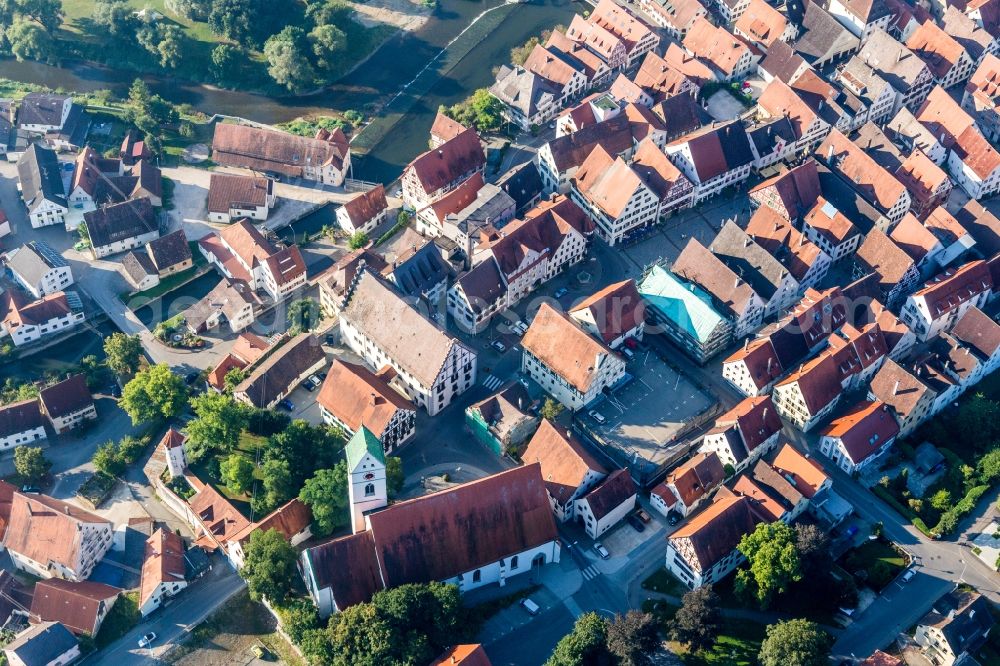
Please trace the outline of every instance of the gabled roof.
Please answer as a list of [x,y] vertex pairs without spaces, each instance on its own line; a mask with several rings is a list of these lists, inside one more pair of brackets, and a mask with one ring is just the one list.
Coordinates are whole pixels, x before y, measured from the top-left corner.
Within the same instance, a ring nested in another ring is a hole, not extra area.
[[782,363],[770,337],[768,336],[745,341],[743,348],[735,352],[725,360],[726,364],[742,362],[746,367],[751,380],[759,391],[784,374]]
[[179,229],[164,236],[150,241],[147,245],[147,252],[157,270],[165,270],[170,267],[192,259],[191,248],[183,230]]
[[755,449],[781,430],[782,426],[781,421],[774,407],[770,396],[765,396],[750,397],[743,400],[730,410],[717,418],[713,428],[708,434],[724,431],[734,427],[739,431],[741,441],[747,454],[752,453]]
[[246,209],[266,206],[268,197],[273,194],[273,181],[268,178],[234,174],[212,173],[208,191],[207,208],[210,213],[227,213],[232,209]]
[[913,259],[888,236],[883,232],[877,229],[872,229],[867,235],[855,254],[855,261],[864,266],[878,275],[883,290],[888,291],[897,285],[909,271],[913,270],[915,265]]
[[991,257],[1000,252],[1000,220],[996,216],[977,201],[971,199],[955,214],[955,218],[963,228],[967,230],[975,240],[977,249],[985,256]]
[[976,307],[971,307],[956,323],[951,331],[951,335],[969,346],[985,359],[991,358],[1000,348],[1000,325]]
[[609,285],[586,298],[569,310],[571,317],[576,312],[588,311],[596,324],[602,341],[609,344],[626,332],[633,329],[644,321],[644,305],[633,280],[627,280]]
[[364,272],[341,316],[357,328],[391,359],[424,386],[432,386],[452,349],[462,343],[449,335],[424,316],[378,277]]
[[575,186],[581,197],[590,202],[610,217],[616,219],[621,216],[638,191],[644,187],[642,180],[621,157],[613,158],[598,144],[578,170],[574,178]]
[[13,495],[10,520],[4,542],[7,548],[45,566],[53,562],[72,570],[77,564],[76,560],[82,544],[82,523],[111,526],[110,522],[76,506],[41,494],[26,495],[15,491]]
[[[795,139],[801,139],[812,126],[817,118],[817,114],[813,110],[789,85],[776,77],[767,86],[758,99],[758,105],[769,117],[787,117],[791,123],[795,133]],[[763,0],[758,1],[767,6]]]
[[752,508],[752,501],[748,498],[735,495],[728,491],[724,493],[720,492],[709,507],[686,522],[668,537],[669,541],[687,541],[693,550],[696,561],[690,563],[704,571],[729,554],[736,548],[743,536],[753,532],[757,524],[763,521],[763,516]]
[[317,397],[317,402],[352,431],[357,432],[363,427],[371,431],[379,439],[398,410],[415,411],[413,403],[391,388],[382,375],[373,373],[362,366],[335,359]]
[[794,51],[790,45],[780,40],[772,43],[768,48],[767,54],[758,66],[767,72],[773,77],[782,81],[787,84],[791,82],[793,76],[808,65],[802,57]]
[[95,582],[73,582],[56,578],[38,581],[34,588],[31,609],[31,618],[46,622],[59,622],[75,634],[96,635],[101,617],[114,602],[121,590],[111,586]]
[[498,232],[499,238],[490,242],[489,247],[504,277],[510,277],[522,270],[525,259],[533,252],[543,255],[552,256],[570,234],[577,233],[587,238],[593,231],[595,225],[576,203],[567,197],[558,195],[547,201],[544,201],[526,213],[523,220],[516,220],[506,225]]
[[[436,115],[430,131],[431,137],[439,141],[445,142],[457,136],[466,130],[467,128],[457,121],[439,112]],[[382,187],[381,184],[377,187]]]
[[715,26],[704,17],[698,17],[693,22],[683,40],[683,45],[686,50],[698,58],[709,63],[726,76],[732,75],[735,71],[738,63],[744,55],[750,52],[748,44],[739,37],[731,33],[724,28]]
[[733,221],[728,220],[712,242],[710,249],[713,254],[718,257],[735,273],[742,279],[747,281],[758,295],[763,299],[770,299],[781,286],[787,272],[783,265],[765,249],[759,245]]
[[740,120],[718,126],[704,128],[672,142],[671,146],[687,143],[691,155],[698,180],[702,183],[722,174],[752,163],[754,159],[746,133]]
[[770,465],[782,474],[804,497],[812,499],[829,478],[816,461],[802,454],[790,444],[784,444]]
[[788,386],[794,383],[797,385],[809,414],[814,415],[839,397],[842,390],[838,365],[835,357],[831,354],[824,354],[803,364],[795,371],[779,382],[777,386]]
[[481,168],[485,163],[485,156],[477,133],[471,127],[432,150],[423,153],[408,164],[407,171],[412,170],[424,191],[431,193],[455,181],[463,175]]
[[734,29],[738,30],[752,39],[768,47],[780,40],[788,24],[789,19],[763,0],[750,0],[748,6],[734,24]]
[[717,454],[712,453],[697,453],[684,463],[673,470],[666,478],[666,483],[673,488],[677,496],[689,509],[702,497],[721,484],[725,477],[724,468]]
[[188,502],[189,506],[211,535],[210,539],[224,545],[251,524],[237,509],[210,484],[203,484],[196,494]]
[[820,184],[814,159],[809,158],[800,165],[762,182],[749,190],[749,194],[753,195],[758,193],[762,194],[772,186],[782,205],[789,216],[793,219],[799,218],[812,208],[821,193]]
[[553,162],[558,172],[564,172],[583,163],[597,145],[602,146],[609,154],[617,155],[633,147],[632,129],[628,117],[623,114],[619,114],[601,122],[585,126],[577,131],[551,140],[547,145],[551,153]]
[[879,401],[863,401],[854,405],[838,417],[834,419],[822,433],[823,436],[839,439],[851,460],[856,466],[872,455],[889,440],[899,434],[899,428],[895,420],[888,410],[888,406]]
[[890,237],[894,243],[908,255],[915,263],[920,264],[927,255],[941,249],[941,245],[936,236],[932,233],[911,213],[907,213],[891,232]]
[[453,664],[460,664],[464,666],[491,666],[491,662],[488,657],[485,650],[481,644],[465,644],[463,645],[457,645],[445,651],[440,657],[430,664],[430,666],[445,666]]
[[869,35],[857,56],[867,63],[898,91],[905,91],[917,82],[923,72],[930,72],[926,64],[912,51],[881,28],[876,27]]
[[753,288],[747,281],[740,277],[720,259],[696,239],[692,237],[674,263],[671,270],[675,275],[698,285],[714,297],[721,310],[727,312],[734,320],[742,316],[748,305],[756,295]]
[[947,75],[951,68],[958,64],[965,50],[961,44],[935,23],[933,19],[928,19],[917,28],[906,41],[906,46],[918,55],[927,64],[935,78],[940,79]]
[[50,201],[63,207],[68,206],[61,177],[56,152],[37,143],[31,143],[17,162],[18,177],[21,188],[21,194],[30,212],[35,210],[43,201]]
[[305,530],[310,524],[312,520],[312,514],[308,506],[298,499],[294,498],[276,509],[257,522],[251,523],[231,536],[231,540],[241,543],[247,541],[254,532],[258,530],[265,531],[276,530],[286,539],[290,541]]
[[263,409],[273,402],[299,379],[305,371],[325,361],[325,353],[320,343],[312,334],[300,333],[276,350],[253,370],[234,390],[234,394],[244,394],[251,404]]
[[366,454],[371,455],[378,462],[385,464],[385,453],[381,442],[372,432],[362,425],[353,435],[345,447],[345,453],[349,470],[354,470]]
[[829,166],[854,184],[854,188],[866,199],[884,211],[890,210],[905,192],[905,188],[890,173],[880,166],[863,149],[852,142],[837,129],[832,129],[827,137],[817,151],[820,156],[827,161]]
[[810,270],[825,254],[820,248],[794,227],[791,223],[769,206],[762,206],[755,211],[746,228],[746,233],[753,239],[755,243],[771,254],[794,277],[800,281],[807,276]]
[[87,385],[85,376],[81,374],[73,375],[58,383],[41,390],[39,396],[40,401],[47,415],[51,418],[57,418],[69,415],[89,407],[93,407],[93,398]]
[[[344,204],[342,208],[355,227],[361,226],[373,219],[388,208],[384,187],[381,183],[372,189],[359,194]],[[446,118],[439,113],[438,118]],[[434,124],[437,125],[437,119]]]
[[925,204],[938,192],[941,187],[949,182],[948,174],[927,157],[919,148],[915,148],[908,157],[894,174],[896,178],[909,191],[912,198],[921,203]]
[[587,493],[583,499],[587,502],[595,519],[599,521],[621,505],[636,495],[636,487],[628,470],[619,468],[610,474],[594,488]]
[[962,303],[977,296],[985,291],[992,289],[992,278],[984,260],[968,262],[957,269],[949,269],[939,274],[926,283],[924,287],[910,297],[923,299],[932,318],[936,319],[957,307]]
[[143,605],[155,594],[161,584],[168,583],[177,583],[185,581],[184,545],[180,536],[167,529],[159,528],[146,540],[144,556],[141,572],[139,604]]
[[66,627],[58,622],[45,622],[31,626],[19,634],[3,648],[4,651],[16,654],[21,663],[31,666],[44,666],[55,661],[60,657],[77,646],[78,641]]
[[540,360],[545,366],[579,392],[586,393],[600,374],[602,365],[617,357],[615,353],[603,343],[590,335],[567,315],[544,302],[521,340],[523,349]]
[[750,470],[739,476],[732,488],[733,493],[752,499],[756,507],[770,521],[780,520],[784,515],[795,508],[802,500],[804,496],[795,487],[792,483],[765,461],[759,459]]
[[[819,4],[811,0],[795,0],[787,5],[792,15],[798,15],[802,28],[800,37],[794,42],[793,47],[808,63],[827,62],[841,54],[857,50],[860,40]],[[800,3],[804,8],[799,8]]]
[[321,130],[315,138],[302,137],[283,132],[244,125],[219,122],[215,126],[212,144],[214,162],[225,165],[244,167],[260,171],[272,171],[291,176],[301,176],[305,168],[319,168],[329,165],[342,170],[345,159],[349,154],[349,144],[343,132],[338,128],[332,134]]
[[91,243],[95,248],[110,245],[117,242],[151,233],[158,233],[159,227],[155,212],[148,198],[143,197],[111,205],[84,213],[84,221]]
[[551,496],[561,505],[565,504],[578,489],[590,471],[602,475],[607,473],[603,465],[594,458],[575,435],[568,429],[554,424],[547,419],[542,419],[538,428],[520,457],[525,464],[538,463],[545,486]]

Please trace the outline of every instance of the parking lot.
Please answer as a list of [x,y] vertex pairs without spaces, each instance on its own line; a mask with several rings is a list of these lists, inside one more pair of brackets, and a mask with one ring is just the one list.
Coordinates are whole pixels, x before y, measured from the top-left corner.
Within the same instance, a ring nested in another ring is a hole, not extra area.
[[608,444],[654,462],[668,454],[669,444],[685,425],[714,406],[717,402],[715,397],[702,390],[686,377],[671,367],[652,351],[640,351],[628,365],[627,370],[635,378],[600,404],[595,410],[605,418],[605,423],[600,424],[590,417],[585,417],[588,426]]

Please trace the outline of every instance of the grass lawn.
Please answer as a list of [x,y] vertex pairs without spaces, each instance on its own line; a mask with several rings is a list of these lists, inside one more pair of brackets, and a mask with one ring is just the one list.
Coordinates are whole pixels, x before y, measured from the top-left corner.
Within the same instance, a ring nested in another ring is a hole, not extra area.
[[880,539],[867,541],[852,551],[848,552],[843,561],[845,569],[852,573],[864,570],[868,575],[867,583],[880,590],[893,580],[899,572],[906,567],[906,559],[892,544]]
[[200,276],[203,268],[207,262],[198,250],[194,250],[192,267],[164,278],[155,286],[147,290],[138,293],[128,292],[119,293],[119,297],[131,310],[136,310],[146,305],[151,301],[175,289]]
[[680,597],[689,590],[685,586],[664,568],[660,568],[641,583],[643,588],[652,591],[679,597]]
[[138,592],[131,592],[120,595],[103,622],[95,640],[97,647],[102,648],[110,644],[128,632],[138,624],[140,617],[138,602],[139,598]]
[[673,642],[669,642],[670,649],[679,655],[685,664],[692,666],[754,666],[757,662],[757,656],[760,650],[760,646],[765,636],[765,625],[754,622],[741,620],[725,620],[720,634],[716,643],[711,649],[695,654],[688,653],[684,646]]
[[231,653],[224,663],[247,663],[252,660],[252,647],[256,644],[262,644],[279,658],[281,663],[291,666],[306,666],[293,649],[275,630],[275,619],[263,605],[250,600],[247,592],[242,592],[231,599],[227,604],[192,631],[188,640],[170,653],[165,662],[175,664],[223,663],[219,658],[219,651]]

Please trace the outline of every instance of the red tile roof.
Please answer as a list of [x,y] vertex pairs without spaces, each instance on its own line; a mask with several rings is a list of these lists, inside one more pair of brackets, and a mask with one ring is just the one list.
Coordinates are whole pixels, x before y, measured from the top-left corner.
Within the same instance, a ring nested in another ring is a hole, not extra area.
[[839,439],[843,444],[853,464],[859,464],[873,454],[889,440],[896,437],[900,431],[895,418],[889,413],[888,406],[879,401],[869,402],[863,401],[853,406],[840,416],[833,420],[823,432],[823,436]]
[[796,489],[804,496],[811,500],[829,478],[818,463],[814,460],[803,455],[790,444],[784,444],[771,464],[779,472],[792,481]]
[[99,619],[114,602],[121,590],[111,586],[95,582],[73,582],[54,578],[40,581],[35,584],[30,614],[33,622],[60,622],[75,634],[83,634],[96,635],[99,626]]
[[601,474],[607,474],[604,466],[596,460],[570,430],[556,425],[547,419],[542,419],[539,427],[529,442],[521,457],[524,464],[539,463],[546,488],[551,496],[560,504],[565,504],[577,490],[591,471]]
[[636,487],[628,470],[620,469],[613,472],[585,495],[585,499],[590,508],[595,520],[600,520],[627,501],[636,496]]
[[634,280],[628,280],[612,284],[596,292],[571,308],[570,314],[589,311],[590,316],[596,324],[600,336],[605,343],[609,344],[620,336],[642,324],[644,320],[644,303],[637,290]]
[[185,582],[185,574],[184,544],[180,536],[167,529],[159,528],[146,540],[144,557],[141,573],[139,602],[142,607],[153,595],[162,583]]
[[397,410],[416,411],[413,403],[391,388],[384,379],[360,365],[352,364],[336,359],[331,366],[317,398],[318,403],[353,432],[357,432],[363,425],[380,439]]
[[914,295],[924,300],[931,316],[935,319],[949,312],[968,300],[976,298],[982,293],[992,289],[992,278],[984,260],[979,260],[967,263],[957,269],[949,269],[936,276]]
[[109,521],[71,504],[43,495],[25,495],[17,491],[13,495],[10,519],[4,543],[7,548],[45,566],[52,561],[70,569],[76,566],[76,557],[82,545],[82,533],[79,523],[87,523],[112,525]]
[[570,386],[582,393],[586,393],[602,373],[598,363],[606,364],[618,357],[611,349],[588,333],[567,315],[544,302],[521,340],[523,349],[537,358]]
[[407,170],[413,170],[425,193],[431,193],[452,183],[463,175],[481,168],[485,163],[485,155],[475,130],[470,128],[460,133],[434,149],[421,154],[408,165]]
[[464,666],[491,666],[491,663],[482,645],[478,644],[467,644],[463,645],[457,645],[445,651],[443,655],[429,665],[432,666],[445,666],[451,664],[461,664]]
[[50,418],[63,417],[93,406],[93,398],[89,389],[84,375],[80,374],[71,376],[63,381],[43,389],[39,394],[39,398],[44,409]]
[[667,476],[666,483],[674,488],[678,497],[686,507],[690,508],[701,498],[721,483],[725,477],[723,466],[717,454],[713,453],[697,453],[685,463],[675,469]]

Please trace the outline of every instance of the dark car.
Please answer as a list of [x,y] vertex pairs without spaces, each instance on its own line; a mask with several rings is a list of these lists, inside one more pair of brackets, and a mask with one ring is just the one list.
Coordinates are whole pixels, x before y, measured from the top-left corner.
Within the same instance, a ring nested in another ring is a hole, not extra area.
[[108,389],[108,393],[113,396],[117,398],[121,398],[121,387],[117,384],[112,384]]
[[325,341],[327,345],[333,346],[335,344],[335,340],[334,335],[328,333],[325,337]]
[[632,515],[627,518],[629,524],[638,532],[644,532],[645,528],[645,524],[635,515]]
[[678,513],[674,512],[670,512],[668,516],[668,524],[672,526],[677,525],[680,521],[681,517]]
[[185,379],[186,384],[190,385],[196,382],[200,376],[200,372],[196,371],[193,371],[186,374]]
[[287,399],[283,399],[276,404],[280,408],[290,412],[294,411],[294,405],[291,401]]

